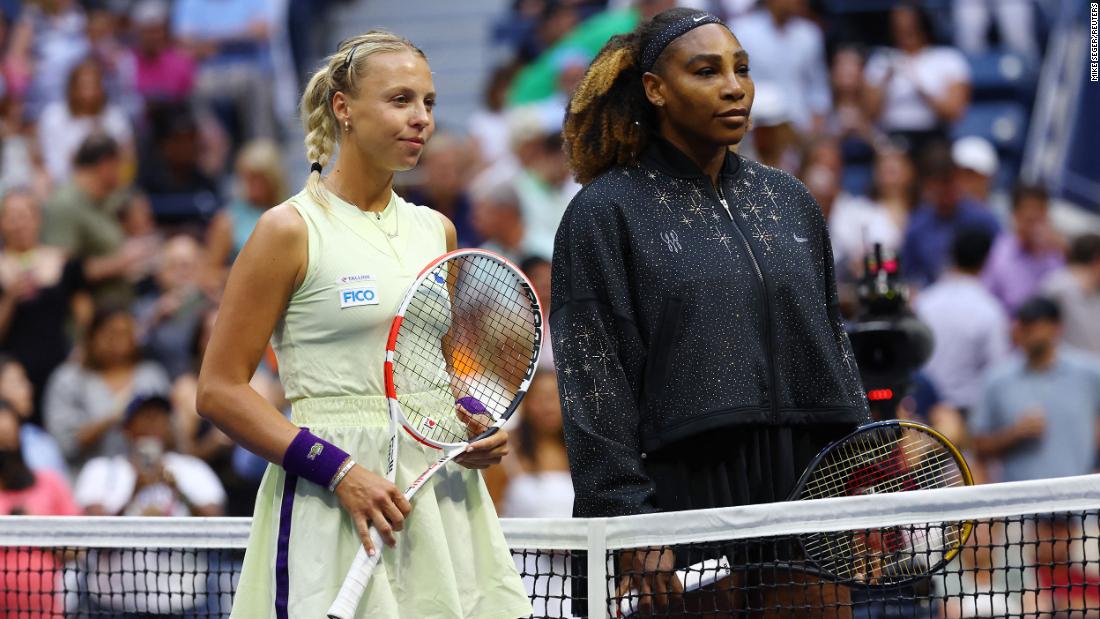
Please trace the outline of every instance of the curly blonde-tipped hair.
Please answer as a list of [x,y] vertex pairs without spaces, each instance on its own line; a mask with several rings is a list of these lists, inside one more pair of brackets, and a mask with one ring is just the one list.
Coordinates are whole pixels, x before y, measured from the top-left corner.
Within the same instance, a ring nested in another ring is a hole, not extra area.
[[425,53],[408,40],[388,31],[372,30],[345,40],[339,45],[337,51],[325,59],[321,68],[314,73],[305,87],[300,104],[301,118],[305,132],[304,141],[308,160],[312,167],[306,186],[308,193],[319,205],[327,205],[327,200],[320,185],[321,174],[314,162],[322,167],[328,164],[335,151],[339,132],[339,125],[332,107],[333,96],[339,91],[354,97],[357,81],[365,72],[368,57],[380,53],[411,51],[426,59]]
[[[587,184],[614,166],[627,165],[636,161],[658,129],[657,113],[646,96],[642,80],[644,73],[640,65],[642,50],[665,31],[667,25],[688,16],[706,14],[693,9],[677,8],[665,11],[648,21],[641,23],[632,32],[612,37],[599,52],[571,97],[564,122],[563,136],[570,167],[578,183]],[[661,55],[651,72],[662,73]]]

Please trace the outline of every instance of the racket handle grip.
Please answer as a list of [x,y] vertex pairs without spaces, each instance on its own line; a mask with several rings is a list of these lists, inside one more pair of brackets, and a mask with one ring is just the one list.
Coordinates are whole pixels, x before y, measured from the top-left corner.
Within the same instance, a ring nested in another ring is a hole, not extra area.
[[[726,556],[721,557],[696,563],[675,572],[686,593],[712,584],[730,575],[732,570]],[[613,616],[619,618],[628,617],[638,611],[638,591],[632,589],[616,604],[612,602],[614,609]]]
[[376,553],[372,556],[368,555],[364,547],[360,547],[340,589],[335,599],[326,614],[329,619],[353,619],[371,576],[381,557],[384,544],[380,534],[375,528],[371,526],[370,531],[371,541]]

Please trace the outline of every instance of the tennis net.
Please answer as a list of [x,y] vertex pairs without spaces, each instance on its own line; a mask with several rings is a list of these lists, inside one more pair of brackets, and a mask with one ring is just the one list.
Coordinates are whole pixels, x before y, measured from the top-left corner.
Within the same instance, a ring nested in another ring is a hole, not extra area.
[[[538,617],[840,617],[858,619],[1000,617],[1100,618],[1100,474],[1075,478],[603,519],[506,519],[501,522]],[[90,518],[0,517],[0,617],[228,617],[248,535],[248,519]],[[666,598],[637,588],[670,586],[673,573],[686,591]],[[966,539],[957,552],[942,552],[944,540]],[[929,576],[908,577],[944,563]]]

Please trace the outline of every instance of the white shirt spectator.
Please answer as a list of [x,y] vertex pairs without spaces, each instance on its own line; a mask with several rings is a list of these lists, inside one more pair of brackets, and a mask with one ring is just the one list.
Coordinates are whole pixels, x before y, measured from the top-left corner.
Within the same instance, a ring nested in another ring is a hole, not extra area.
[[978,404],[981,396],[983,376],[988,368],[1006,358],[1010,350],[1008,320],[1000,303],[983,285],[978,277],[950,271],[928,288],[916,299],[914,306],[916,313],[930,328],[934,337],[934,351],[926,366],[926,372],[945,400],[956,407],[970,408]]
[[[141,489],[135,497],[134,491],[137,480],[137,472],[127,456],[95,457],[85,465],[78,477],[75,487],[75,497],[80,506],[101,505],[108,514],[140,515],[151,509],[174,516],[190,516],[190,510],[176,495],[171,488],[163,484],[152,485]],[[213,470],[203,461],[192,456],[170,452],[163,455],[163,466],[174,478],[180,493],[194,506],[223,505],[226,497],[223,487]]]
[[513,182],[518,197],[525,228],[523,247],[526,254],[539,256],[549,260],[553,255],[554,238],[559,224],[572,198],[581,187],[571,179],[558,187],[552,187],[528,172],[521,172]]
[[104,132],[126,148],[133,143],[132,130],[129,118],[121,108],[109,103],[98,116],[92,117],[87,116],[73,117],[65,100],[48,104],[39,119],[38,138],[46,169],[55,184],[64,184],[71,176],[73,156],[87,137],[97,131]]
[[880,243],[884,250],[895,252],[899,251],[903,238],[902,233],[886,211],[870,200],[842,192],[834,202],[830,211],[828,224],[835,262],[848,266],[859,263],[866,252],[872,248],[875,243]]
[[920,94],[920,90],[938,96],[948,90],[954,83],[970,83],[970,69],[965,57],[955,48],[929,46],[912,55],[908,55],[896,49],[890,48],[881,49],[872,55],[867,64],[864,74],[869,85],[886,87],[880,121],[882,128],[888,131],[918,131],[934,129],[939,123],[933,109]]
[[751,71],[755,80],[770,83],[779,88],[786,103],[790,118],[797,128],[804,131],[810,129],[814,114],[825,115],[831,110],[831,96],[823,35],[819,27],[808,20],[793,16],[781,27],[777,26],[770,13],[764,10],[758,10],[731,22],[731,30],[749,55]]

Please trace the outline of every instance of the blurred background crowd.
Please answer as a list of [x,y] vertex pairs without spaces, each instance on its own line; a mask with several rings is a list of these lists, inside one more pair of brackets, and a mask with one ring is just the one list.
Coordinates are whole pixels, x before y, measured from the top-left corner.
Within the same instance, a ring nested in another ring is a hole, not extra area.
[[[554,232],[578,185],[570,177],[560,135],[566,100],[598,50],[611,37],[676,4],[708,9],[726,19],[748,53],[756,90],[751,133],[738,152],[796,175],[810,188],[829,223],[846,317],[857,317],[856,287],[866,250],[876,243],[898,256],[916,315],[930,326],[938,345],[899,413],[928,421],[968,448],[983,480],[1008,480],[1088,473],[1095,470],[1100,399],[1100,174],[1079,143],[1090,128],[1079,113],[1097,94],[1078,85],[1086,56],[1071,45],[1087,4],[1073,0],[689,0],[482,0],[417,8],[460,24],[476,20],[481,49],[467,80],[479,95],[448,109],[448,59],[430,33],[372,17],[371,7],[395,3],[325,0],[4,0],[0,2],[0,514],[249,515],[264,463],[233,444],[194,410],[195,381],[229,267],[262,212],[296,193],[307,171],[293,107],[300,85],[340,30],[387,26],[426,48],[440,88],[439,127],[416,170],[398,177],[400,194],[447,214],[456,224],[460,245],[495,250],[522,264],[547,306]],[[516,420],[512,454],[486,477],[503,516],[569,516],[572,496],[552,360],[548,354]],[[253,381],[258,390],[285,411],[275,358],[269,353]]]

